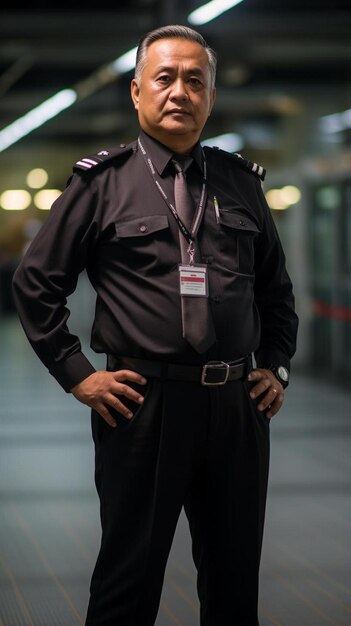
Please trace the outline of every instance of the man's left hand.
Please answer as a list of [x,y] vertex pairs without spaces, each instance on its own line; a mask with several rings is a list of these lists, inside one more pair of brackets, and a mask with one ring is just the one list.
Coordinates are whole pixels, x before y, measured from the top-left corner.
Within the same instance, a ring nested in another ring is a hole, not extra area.
[[250,394],[251,398],[255,399],[261,396],[260,401],[257,407],[259,411],[266,411],[266,417],[269,419],[278,413],[283,403],[284,397],[284,390],[281,384],[270,370],[262,368],[258,368],[251,371],[248,376],[248,381],[258,383],[251,389]]

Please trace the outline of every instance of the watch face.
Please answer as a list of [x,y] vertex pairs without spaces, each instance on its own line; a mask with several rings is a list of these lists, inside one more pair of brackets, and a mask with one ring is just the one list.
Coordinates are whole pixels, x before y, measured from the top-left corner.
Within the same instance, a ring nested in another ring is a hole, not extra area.
[[288,370],[284,367],[283,366],[279,366],[277,370],[277,373],[282,380],[286,382],[288,382],[289,378],[289,374]]

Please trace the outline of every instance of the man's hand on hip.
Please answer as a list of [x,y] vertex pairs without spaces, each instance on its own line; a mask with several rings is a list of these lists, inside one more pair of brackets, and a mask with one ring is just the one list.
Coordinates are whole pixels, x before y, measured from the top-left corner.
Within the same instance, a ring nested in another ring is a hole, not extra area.
[[279,411],[283,403],[284,397],[284,390],[281,384],[270,370],[262,368],[258,368],[251,371],[248,376],[248,381],[258,383],[251,389],[250,394],[251,398],[255,399],[261,396],[260,401],[257,407],[259,411],[266,411],[266,417],[270,419],[272,417]]
[[146,384],[146,380],[139,374],[130,370],[119,370],[114,372],[106,371],[97,371],[72,388],[71,392],[77,400],[89,406],[98,412],[105,421],[112,427],[116,427],[117,423],[108,409],[108,405],[130,420],[133,415],[129,409],[123,403],[118,396],[124,396],[139,405],[143,403],[144,399],[139,393],[122,381],[130,381],[142,385]]

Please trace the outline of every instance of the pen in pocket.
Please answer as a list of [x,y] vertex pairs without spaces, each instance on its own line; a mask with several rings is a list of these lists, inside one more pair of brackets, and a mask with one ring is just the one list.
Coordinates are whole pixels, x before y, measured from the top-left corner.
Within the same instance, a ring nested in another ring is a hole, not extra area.
[[219,210],[219,206],[218,201],[216,196],[215,195],[213,200],[214,204],[214,206],[216,221],[218,225],[219,222],[219,217],[220,219]]

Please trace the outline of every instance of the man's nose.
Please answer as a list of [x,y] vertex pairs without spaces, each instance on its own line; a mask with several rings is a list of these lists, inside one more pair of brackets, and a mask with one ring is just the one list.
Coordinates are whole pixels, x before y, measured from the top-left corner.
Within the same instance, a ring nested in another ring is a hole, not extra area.
[[188,95],[185,82],[182,78],[179,78],[173,82],[171,95],[171,99],[177,99],[186,100],[188,97]]

